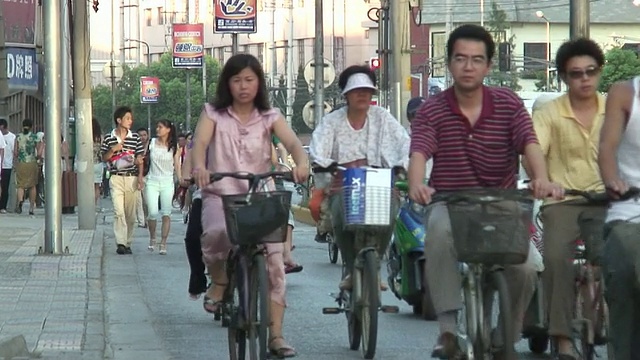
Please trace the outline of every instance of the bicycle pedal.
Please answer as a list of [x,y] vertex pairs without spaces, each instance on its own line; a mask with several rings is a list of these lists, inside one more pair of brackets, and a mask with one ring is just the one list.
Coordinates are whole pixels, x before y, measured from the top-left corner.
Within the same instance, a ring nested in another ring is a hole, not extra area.
[[397,306],[383,305],[380,307],[380,311],[381,311],[384,313],[399,313],[399,307]]
[[337,307],[326,307],[328,308],[323,308],[322,311],[323,314],[331,314],[335,315],[336,314],[340,314],[342,311],[342,309]]

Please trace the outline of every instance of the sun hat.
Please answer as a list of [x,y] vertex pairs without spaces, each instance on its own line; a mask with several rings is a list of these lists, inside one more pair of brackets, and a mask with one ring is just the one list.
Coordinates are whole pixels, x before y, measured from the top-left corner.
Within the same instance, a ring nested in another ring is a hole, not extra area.
[[372,80],[367,74],[361,73],[355,73],[349,77],[344,89],[343,88],[342,95],[347,94],[350,90],[365,88],[371,89],[375,91],[377,89],[374,85]]

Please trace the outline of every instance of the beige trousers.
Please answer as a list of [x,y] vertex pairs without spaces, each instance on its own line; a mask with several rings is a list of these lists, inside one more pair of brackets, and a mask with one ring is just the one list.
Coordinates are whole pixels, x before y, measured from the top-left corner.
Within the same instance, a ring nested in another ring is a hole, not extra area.
[[[430,289],[432,300],[437,314],[460,310],[462,306],[461,287],[462,281],[452,235],[451,225],[447,208],[445,204],[435,204],[430,210],[426,223],[425,255],[426,263],[425,268],[426,276]],[[520,265],[506,266],[504,272],[508,285],[511,298],[511,313],[514,324],[515,340],[519,339],[522,328],[524,314],[534,293],[537,280],[537,273],[532,260],[531,251],[529,257],[525,263]]]
[[137,201],[139,194],[137,176],[130,176],[112,175],[110,178],[111,195],[114,209],[114,231],[116,242],[119,245],[130,247],[133,239],[133,234],[135,226]]

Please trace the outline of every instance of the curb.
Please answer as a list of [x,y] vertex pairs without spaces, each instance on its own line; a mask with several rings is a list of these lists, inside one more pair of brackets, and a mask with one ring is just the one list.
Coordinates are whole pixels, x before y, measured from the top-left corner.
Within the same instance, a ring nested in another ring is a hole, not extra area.
[[291,210],[294,216],[295,221],[298,222],[313,226],[316,226],[316,222],[312,217],[309,209],[305,207],[303,207],[296,205],[291,205]]
[[23,335],[19,335],[12,338],[0,340],[0,359],[11,359],[17,357],[29,357],[33,355],[28,349],[25,337]]

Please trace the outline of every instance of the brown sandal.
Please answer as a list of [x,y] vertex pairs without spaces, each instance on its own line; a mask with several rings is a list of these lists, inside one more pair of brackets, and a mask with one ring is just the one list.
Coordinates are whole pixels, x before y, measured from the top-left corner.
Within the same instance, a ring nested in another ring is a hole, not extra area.
[[[269,339],[269,349],[270,353],[278,359],[291,358],[295,357],[297,354],[294,348],[287,344],[285,340],[282,336],[276,336]],[[279,340],[281,340],[280,346],[274,346],[274,343]]]

